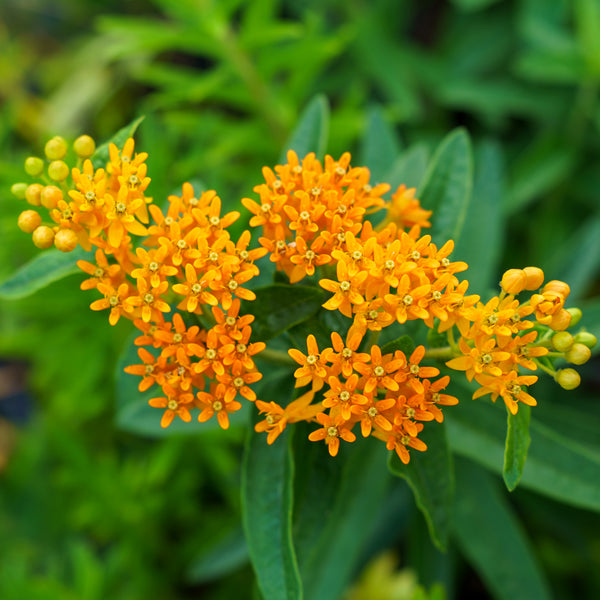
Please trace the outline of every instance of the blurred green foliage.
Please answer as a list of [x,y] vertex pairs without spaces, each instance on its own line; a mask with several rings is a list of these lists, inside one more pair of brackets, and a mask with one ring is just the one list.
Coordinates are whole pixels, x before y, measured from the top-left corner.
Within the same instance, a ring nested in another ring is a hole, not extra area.
[[[153,1],[3,0],[0,11],[0,281],[37,253],[27,237],[15,227],[20,205],[8,192],[12,183],[26,179],[19,165],[52,134],[74,137],[85,132],[104,140],[138,115],[146,115],[137,144],[147,152],[154,196],[159,200],[189,179],[218,190],[225,203],[233,205],[259,181],[261,166],[276,164],[309,100],[321,93],[331,105],[327,153],[353,152],[354,162],[383,165],[373,176],[418,186],[438,143],[457,125],[468,129],[475,148],[474,215],[464,223],[470,240],[480,243],[483,260],[504,268],[537,264],[552,278],[568,280],[592,330],[600,324],[600,303],[589,300],[598,292],[600,256],[599,168],[600,4],[597,0],[478,0],[426,1],[208,0]],[[0,352],[3,378],[20,392],[17,412],[14,398],[0,398],[0,414],[17,428],[15,447],[1,450],[8,463],[0,477],[0,598],[46,599],[239,597],[239,589],[251,590],[252,577],[240,528],[240,462],[243,433],[238,430],[156,440],[115,430],[114,378],[118,357],[131,331],[126,323],[110,329],[103,314],[88,311],[90,298],[77,290],[81,277],[71,276],[26,299],[0,302]],[[483,481],[476,491],[490,507],[490,523],[477,523],[479,537],[513,529],[523,545],[505,552],[532,552],[556,598],[600,597],[599,513],[552,500],[520,487],[509,497],[497,481],[465,458],[459,462],[457,482]],[[449,598],[502,597],[474,536],[455,536],[445,555],[432,545],[404,481],[399,481],[379,513],[371,515],[378,543],[365,541],[356,565],[364,565],[384,547],[396,547],[426,588],[442,581]],[[540,437],[552,426],[577,439],[576,451],[596,461],[598,407],[597,361],[582,369],[583,389],[565,396],[549,381],[538,394],[551,404],[537,429]],[[467,458],[476,458],[482,432],[467,430],[459,412],[449,427],[450,444]],[[468,507],[457,505],[456,519],[469,521]],[[358,504],[351,514],[359,529],[363,512]],[[20,383],[17,364],[27,368],[27,385]],[[305,562],[310,563],[310,539],[304,539]],[[495,284],[482,276],[477,289]],[[546,435],[544,444],[565,443]],[[316,531],[322,522],[305,521]]]

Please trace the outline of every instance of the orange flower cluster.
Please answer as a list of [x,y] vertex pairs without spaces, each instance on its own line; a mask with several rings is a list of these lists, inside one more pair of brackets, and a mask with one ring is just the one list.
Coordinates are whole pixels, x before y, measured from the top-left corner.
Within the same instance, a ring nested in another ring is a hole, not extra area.
[[[261,245],[268,250],[271,260],[288,275],[291,283],[299,281],[307,275],[314,275],[316,267],[332,262],[334,250],[345,247],[346,235],[356,235],[361,230],[365,214],[385,206],[382,196],[389,190],[389,184],[382,184],[372,187],[369,183],[369,170],[363,167],[350,167],[350,154],[345,152],[337,162],[330,156],[326,156],[323,166],[312,152],[300,162],[294,151],[288,151],[288,164],[276,166],[274,171],[267,167],[262,170],[266,182],[255,187],[254,191],[260,196],[260,203],[248,198],[242,198],[242,203],[253,215],[250,221],[252,227],[262,226]],[[411,215],[420,216],[419,211],[413,211]]]
[[[336,331],[331,334],[331,346],[320,351],[313,335],[308,335],[306,355],[295,348],[288,351],[291,357],[300,365],[294,373],[299,387],[311,384],[311,390],[285,408],[257,401],[257,406],[267,417],[256,426],[257,431],[268,431],[268,442],[272,443],[288,423],[304,419],[317,421],[322,427],[308,435],[311,441],[325,440],[331,455],[335,456],[339,451],[340,439],[349,442],[355,441],[356,436],[351,430],[358,423],[363,437],[373,436],[385,442],[388,449],[395,451],[404,464],[409,462],[409,447],[422,451],[428,447],[417,437],[423,428],[423,422],[435,420],[442,423],[443,417],[440,405],[457,405],[458,399],[441,392],[449,382],[448,375],[433,381],[440,369],[419,365],[425,354],[424,346],[417,347],[408,358],[400,349],[383,355],[380,346],[372,345],[369,353],[358,351],[363,336],[358,333],[349,335],[345,341]],[[325,388],[322,402],[309,404],[316,392]]]
[[[252,357],[265,348],[265,344],[250,342],[252,315],[239,316],[240,299],[254,300],[255,294],[243,286],[260,272],[254,262],[267,252],[262,248],[249,250],[250,234],[246,230],[235,243],[226,228],[240,217],[236,210],[221,216],[221,201],[214,191],[204,192],[197,198],[190,183],[183,184],[182,196],[169,195],[166,214],[142,195],[150,180],[146,177],[145,154],[134,154],[134,143],[130,138],[121,152],[111,143],[108,168],[95,170],[89,160],[84,163],[83,172],[73,168],[73,179],[76,189],[70,192],[73,218],[65,224],[86,232],[85,242],[96,244],[95,263],[80,260],[77,265],[91,277],[81,284],[82,289],[96,289],[104,296],[91,304],[92,310],[109,310],[109,322],[114,326],[122,316],[130,319],[144,333],[135,340],[137,345],[154,347],[154,353],[143,347],[138,351],[142,363],[125,368],[128,373],[143,376],[138,389],[145,391],[157,383],[164,395],[151,399],[151,406],[164,409],[161,425],[167,427],[176,415],[186,422],[191,420],[190,409],[199,408],[198,420],[203,422],[215,415],[221,427],[229,427],[229,414],[241,408],[237,395],[252,401],[256,398],[249,385],[261,379]],[[179,311],[198,317],[187,324],[179,312],[175,312],[170,321],[165,318],[174,303]],[[131,235],[148,237],[134,251]],[[210,327],[199,327],[200,317],[215,324]],[[138,217],[148,222],[147,228],[138,221]]]
[[[568,361],[583,365],[596,338],[572,336],[565,331],[573,314],[563,307],[570,291],[567,284],[554,280],[542,287],[544,275],[539,268],[512,269],[503,274],[501,294],[482,304],[478,295],[467,295],[468,282],[456,278],[468,265],[449,258],[455,244],[450,239],[439,248],[422,229],[430,226],[431,211],[422,208],[414,190],[401,185],[386,203],[382,197],[391,187],[384,183],[371,186],[369,169],[350,166],[350,154],[344,153],[338,161],[327,155],[323,164],[311,153],[301,160],[290,150],[287,164],[263,169],[265,183],[254,187],[260,202],[245,197],[241,202],[251,213],[250,226],[261,228],[260,247],[250,250],[251,233],[245,230],[235,242],[227,229],[241,216],[236,210],[221,215],[221,200],[214,190],[197,195],[190,183],[184,183],[181,196],[171,195],[165,212],[144,195],[149,183],[145,153],[135,153],[132,138],[120,150],[111,143],[108,164],[96,170],[89,159],[96,145],[85,135],[73,144],[80,161],[70,172],[73,186],[67,186],[66,143],[59,137],[47,143],[48,175],[62,187],[16,184],[17,190],[31,205],[47,207],[54,226],[42,225],[38,212],[27,210],[19,218],[19,225],[41,248],[54,244],[61,250],[96,247],[95,262],[77,261],[80,268],[89,275],[80,288],[98,290],[103,297],[91,303],[92,310],[108,310],[112,326],[122,317],[132,320],[141,333],[135,341],[141,363],[126,367],[126,372],[141,377],[138,390],[145,392],[156,384],[163,390],[149,404],[163,410],[161,425],[166,428],[176,416],[189,423],[196,408],[201,423],[215,416],[221,428],[228,428],[230,415],[241,408],[238,396],[255,403],[264,419],[255,426],[272,444],[290,422],[307,421],[321,425],[308,438],[326,443],[332,457],[338,453],[341,440],[354,442],[356,425],[363,437],[375,436],[406,464],[410,459],[409,448],[422,451],[427,447],[419,437],[426,421],[443,422],[442,406],[458,404],[458,399],[443,392],[451,379],[434,367],[420,365],[427,353],[423,345],[406,354],[399,349],[385,353],[375,342],[383,329],[415,319],[447,336],[449,345],[430,352],[481,385],[472,397],[501,396],[513,415],[521,402],[533,406],[537,401],[524,389],[538,379],[520,370],[546,370],[566,389],[577,387],[579,375],[571,368],[556,373],[546,358],[550,344]],[[331,333],[331,345],[319,351],[315,335],[308,335],[306,354],[293,347],[287,352],[295,364],[296,388],[309,388],[285,407],[258,399],[250,386],[262,378],[254,359],[266,344],[250,341],[254,315],[240,315],[240,299],[254,300],[257,296],[245,285],[260,272],[254,261],[266,255],[294,283],[319,273],[318,285],[332,294],[322,306],[349,318],[347,331]],[[45,163],[31,156],[26,162],[27,173],[40,176]],[[514,297],[524,290],[536,292],[523,304]],[[383,215],[376,227],[366,216],[381,211]],[[456,344],[453,333],[455,325],[461,336]],[[144,238],[134,245],[132,236]]]
[[[542,270],[533,266],[525,269],[511,269],[504,274],[501,282],[502,292],[485,304],[479,303],[467,311],[468,323],[462,322],[459,327],[462,336],[458,343],[461,355],[445,363],[451,368],[464,371],[469,381],[474,380],[482,386],[473,394],[474,399],[490,393],[494,401],[501,396],[510,412],[516,415],[519,401],[532,407],[538,403],[524,388],[536,382],[538,377],[534,375],[520,375],[520,369],[537,370],[539,364],[536,359],[548,354],[548,348],[542,345],[536,345],[538,330],[523,333],[538,324],[556,330],[563,330],[569,326],[571,315],[563,306],[569,292],[567,284],[557,281],[548,282],[540,294],[533,294],[529,301],[522,304],[514,297],[524,290],[533,291],[541,287],[544,277]],[[532,315],[536,321],[527,320]]]

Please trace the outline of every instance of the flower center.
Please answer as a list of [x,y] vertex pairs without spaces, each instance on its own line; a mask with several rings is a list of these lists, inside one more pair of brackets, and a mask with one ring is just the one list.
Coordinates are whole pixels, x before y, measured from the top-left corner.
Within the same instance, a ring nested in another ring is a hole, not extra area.
[[177,409],[178,407],[178,402],[174,399],[170,399],[168,402],[168,409],[172,410],[173,411]]
[[413,297],[408,294],[404,296],[402,301],[406,306],[410,306],[413,302]]
[[187,244],[185,240],[181,239],[177,241],[177,244],[176,244],[178,248],[183,250],[184,249],[187,247]]
[[216,358],[217,354],[217,353],[214,349],[210,348],[206,351],[205,355],[208,360],[212,360]]
[[380,365],[379,365],[374,368],[374,374],[378,377],[382,377],[384,374],[385,376],[385,369]]
[[374,418],[378,414],[378,410],[373,406],[368,409],[367,413],[370,418]]
[[344,281],[340,283],[340,289],[344,292],[348,291],[351,287],[351,283],[348,281]]
[[232,316],[228,316],[227,318],[226,316],[225,322],[227,326],[232,327],[236,325],[236,318]]
[[353,352],[350,348],[345,347],[342,351],[342,353],[341,353],[343,358],[348,359],[352,356]]
[[327,428],[327,436],[330,437],[337,437],[338,435],[338,431],[337,427],[331,426]]
[[149,263],[148,268],[150,271],[155,272],[159,269],[159,264],[155,261],[153,261]]
[[236,345],[236,349],[237,353],[242,354],[246,353],[247,349],[247,348],[246,344],[240,343]]
[[317,362],[318,358],[318,356],[313,354],[309,355],[308,355],[306,359],[306,363],[309,365],[313,365]]
[[223,404],[221,401],[217,400],[215,400],[212,404],[213,410],[216,412],[221,411],[223,408]]
[[177,344],[181,342],[183,338],[182,334],[178,332],[173,335],[173,342]]
[[343,402],[347,402],[350,398],[350,394],[346,389],[339,394],[339,399]]
[[302,211],[299,216],[301,220],[306,221],[310,219],[310,213],[307,211]]
[[418,365],[410,365],[409,372],[414,375],[419,375],[420,369]]
[[198,294],[202,291],[202,287],[200,283],[194,283],[191,287],[191,289],[194,294]]
[[415,416],[416,412],[414,408],[410,407],[409,406],[406,410],[406,415],[408,418],[412,418]]

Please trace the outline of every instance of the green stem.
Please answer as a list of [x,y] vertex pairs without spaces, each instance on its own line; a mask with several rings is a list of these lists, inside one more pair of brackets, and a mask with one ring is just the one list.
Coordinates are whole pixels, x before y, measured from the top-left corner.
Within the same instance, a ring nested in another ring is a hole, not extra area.
[[280,111],[264,81],[261,77],[252,60],[240,45],[233,29],[224,22],[221,27],[215,28],[215,37],[221,45],[224,54],[235,69],[251,95],[256,109],[264,119],[273,134],[280,145],[285,142],[287,131]]
[[555,370],[542,364],[539,360],[535,360],[534,361],[540,369],[548,374],[553,377],[555,376],[556,372]]
[[285,352],[269,348],[266,348],[257,355],[260,359],[276,364],[289,365],[297,365],[297,363]]
[[443,346],[445,347],[431,348],[427,349],[425,353],[425,358],[436,359],[441,360],[445,360],[453,358],[456,355],[451,346]]
[[382,331],[378,331],[372,330],[370,333],[365,349],[365,351],[370,352],[371,348],[376,344],[381,332]]

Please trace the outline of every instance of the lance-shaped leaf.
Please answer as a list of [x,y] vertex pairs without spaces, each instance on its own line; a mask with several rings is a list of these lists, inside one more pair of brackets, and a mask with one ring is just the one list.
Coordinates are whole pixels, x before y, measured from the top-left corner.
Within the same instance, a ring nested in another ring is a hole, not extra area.
[[281,154],[280,161],[284,165],[287,161],[287,150],[294,150],[300,159],[310,152],[315,152],[318,158],[323,155],[327,144],[329,124],[329,105],[324,95],[318,95],[312,99],[303,112],[300,117],[298,123],[286,143]]
[[531,413],[531,408],[526,405],[520,404],[517,414],[513,415],[507,411],[508,415],[507,420],[507,434],[505,446],[503,476],[507,488],[511,491],[515,489],[522,475],[530,442],[529,428]]
[[8,299],[19,299],[30,295],[53,282],[75,273],[81,272],[76,264],[77,260],[86,258],[89,254],[80,247],[69,253],[65,253],[58,250],[48,250],[38,255],[19,269],[8,279],[0,285],[0,297]]
[[[250,432],[245,450],[242,474],[242,514],[249,555],[257,577],[258,584],[264,600],[298,600],[302,598],[302,587],[292,540],[293,478],[293,462],[290,444],[290,429],[286,429],[271,446],[267,444],[264,433]],[[252,423],[259,420],[257,415]]]
[[391,169],[398,154],[399,150],[399,143],[396,135],[392,127],[385,118],[382,110],[380,106],[372,106],[369,111],[367,117],[366,131],[363,137],[361,156],[361,164],[369,168],[372,180],[376,183],[387,181],[386,176]]
[[140,123],[144,120],[144,116],[141,116],[122,128],[109,140],[98,147],[92,156],[91,159],[94,168],[104,168],[109,159],[109,146],[112,142],[120,149],[122,148],[127,140],[134,135]]
[[453,464],[443,424],[437,424],[432,423],[426,425],[420,437],[427,445],[427,450],[423,452],[411,450],[410,457],[410,462],[406,465],[402,463],[395,452],[390,456],[389,465],[390,471],[395,475],[405,478],[413,491],[417,505],[425,517],[431,538],[435,545],[441,550],[446,550],[452,518],[452,507],[454,495],[454,483]]
[[470,140],[465,130],[457,129],[449,134],[441,143],[436,151],[425,176],[418,195],[424,208],[433,211],[431,234],[435,243],[442,246],[449,238],[457,242],[460,237],[470,201],[473,175],[472,154]]

